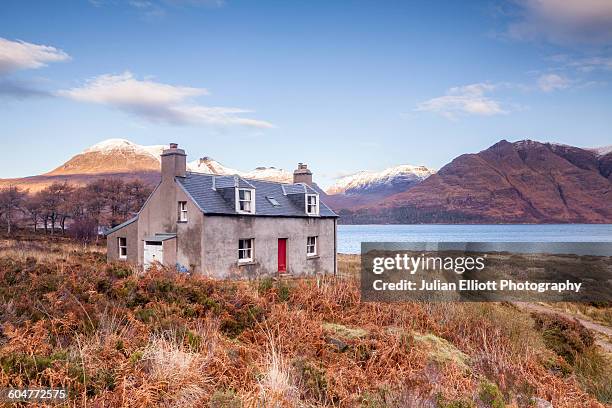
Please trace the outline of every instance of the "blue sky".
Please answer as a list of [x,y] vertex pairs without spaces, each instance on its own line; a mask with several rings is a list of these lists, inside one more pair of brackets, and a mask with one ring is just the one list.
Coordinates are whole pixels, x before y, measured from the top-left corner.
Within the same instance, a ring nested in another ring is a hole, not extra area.
[[365,169],[376,170],[401,163],[439,168],[461,153],[480,151],[501,139],[516,140],[528,138],[587,147],[612,144],[612,3],[608,0],[526,0],[458,2],[422,1],[311,2],[208,0],[85,0],[52,2],[3,1],[0,5],[0,143],[12,153],[0,162],[0,178],[43,174],[92,144],[108,138],[125,138],[141,144],[177,142],[187,149],[190,161],[206,154],[231,167],[246,170],[262,165],[292,169],[299,160],[309,163],[317,181],[326,186],[337,176]]

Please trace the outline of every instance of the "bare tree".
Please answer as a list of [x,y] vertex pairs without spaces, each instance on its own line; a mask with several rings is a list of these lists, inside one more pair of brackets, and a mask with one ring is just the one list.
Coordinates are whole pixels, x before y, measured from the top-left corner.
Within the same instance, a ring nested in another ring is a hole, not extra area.
[[42,220],[42,203],[39,194],[36,194],[27,196],[25,200],[24,207],[33,225],[32,225],[35,232],[37,231],[38,223],[39,220]]
[[122,210],[126,199],[125,194],[125,183],[120,179],[108,179],[106,181],[103,196],[106,205],[109,212],[109,220],[111,225],[119,224],[125,216]]
[[[36,194],[28,195],[19,191],[18,199],[19,205],[11,204],[10,224],[13,224],[15,208],[20,208],[29,218],[36,232],[39,222],[43,222],[45,233],[54,234],[58,225],[64,234],[69,229],[74,228],[74,233],[80,240],[89,240],[92,231],[97,232],[102,225],[116,225],[128,219],[138,212],[151,192],[151,188],[139,180],[125,182],[120,179],[100,179],[81,187],[74,187],[65,182],[56,182]],[[0,217],[7,218],[7,206],[0,205]],[[8,201],[9,193],[3,193],[4,201]]]
[[120,210],[119,215],[121,216],[120,223],[131,217],[141,209],[151,192],[151,189],[140,180],[135,180],[125,184],[121,195]]
[[24,200],[27,193],[16,186],[10,186],[0,189],[0,210],[6,221],[7,225],[7,233],[10,235],[12,231],[12,226],[16,212],[23,211]]
[[67,184],[67,181],[62,183],[54,183],[40,192],[41,201],[43,212],[43,217],[45,224],[45,231],[47,231],[47,224],[49,220],[51,223],[51,234],[55,234],[55,227],[57,222],[60,221],[63,232],[65,227],[64,223],[66,219],[65,214],[66,209],[65,207],[73,188]]

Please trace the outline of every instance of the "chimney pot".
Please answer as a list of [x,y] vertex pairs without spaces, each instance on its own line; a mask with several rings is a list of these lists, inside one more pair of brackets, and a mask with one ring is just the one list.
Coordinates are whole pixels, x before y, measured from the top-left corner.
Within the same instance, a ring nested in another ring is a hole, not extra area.
[[179,149],[177,143],[169,143],[169,149],[163,150],[161,157],[161,169],[162,181],[170,180],[174,180],[175,177],[186,177],[186,155],[184,149]]
[[313,182],[312,181],[312,172],[308,169],[306,164],[299,162],[297,168],[293,173],[293,183],[304,183],[312,186]]

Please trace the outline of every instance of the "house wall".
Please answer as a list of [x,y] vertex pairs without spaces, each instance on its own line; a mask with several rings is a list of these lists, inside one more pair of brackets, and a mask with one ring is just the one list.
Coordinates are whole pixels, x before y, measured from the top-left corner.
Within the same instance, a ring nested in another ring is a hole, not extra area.
[[[174,245],[164,246],[164,264],[170,266],[180,265],[196,273],[202,271],[200,262],[201,256],[202,214],[195,204],[172,178],[161,182],[139,214],[137,239],[138,243],[138,263],[142,265],[144,257],[144,241],[146,237],[161,233],[176,233],[177,237]],[[178,201],[187,201],[187,222],[178,222]]]
[[[222,216],[204,215],[202,242],[202,271],[205,275],[217,278],[254,278],[267,275],[274,276],[278,271],[278,238],[287,238],[287,273],[294,275],[311,275],[317,273],[335,274],[335,235],[336,229],[335,218],[299,218],[236,216]],[[238,239],[254,238],[254,262],[243,265],[238,264]],[[318,257],[306,258],[306,240],[308,236],[318,236]]]
[[138,222],[136,221],[112,233],[107,236],[107,259],[109,262],[120,261],[119,257],[118,242],[118,237],[126,238],[127,248],[127,262],[134,264],[138,264]]
[[[144,260],[144,238],[161,233],[175,233],[177,238],[163,242],[164,264],[171,267],[178,266],[189,271],[219,278],[255,278],[259,276],[275,276],[278,272],[278,238],[287,238],[287,273],[294,275],[309,275],[317,273],[334,274],[336,265],[336,220],[332,218],[304,217],[281,217],[204,215],[196,204],[175,180],[184,169],[185,154],[179,148],[163,156],[162,179],[141,210],[137,221],[108,235],[108,261],[118,260],[117,237],[127,237],[128,262],[142,265]],[[254,262],[247,264],[238,264],[238,239],[254,238]],[[318,254],[314,257],[306,257],[306,241],[308,236],[318,236]],[[187,201],[188,222],[178,222],[178,201]]]

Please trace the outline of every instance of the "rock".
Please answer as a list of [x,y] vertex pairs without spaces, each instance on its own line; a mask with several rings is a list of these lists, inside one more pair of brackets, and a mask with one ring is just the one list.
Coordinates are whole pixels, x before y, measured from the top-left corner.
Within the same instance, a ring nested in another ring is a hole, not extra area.
[[326,337],[325,339],[328,344],[330,344],[335,347],[338,352],[343,352],[347,350],[349,346],[343,341],[339,339],[332,337]]
[[340,324],[332,323],[323,323],[322,327],[326,331],[331,332],[341,338],[346,339],[355,339],[365,337],[369,334],[367,330],[360,328],[351,328]]
[[539,398],[536,397],[532,399],[533,407],[536,408],[554,408],[552,404],[549,401]]

